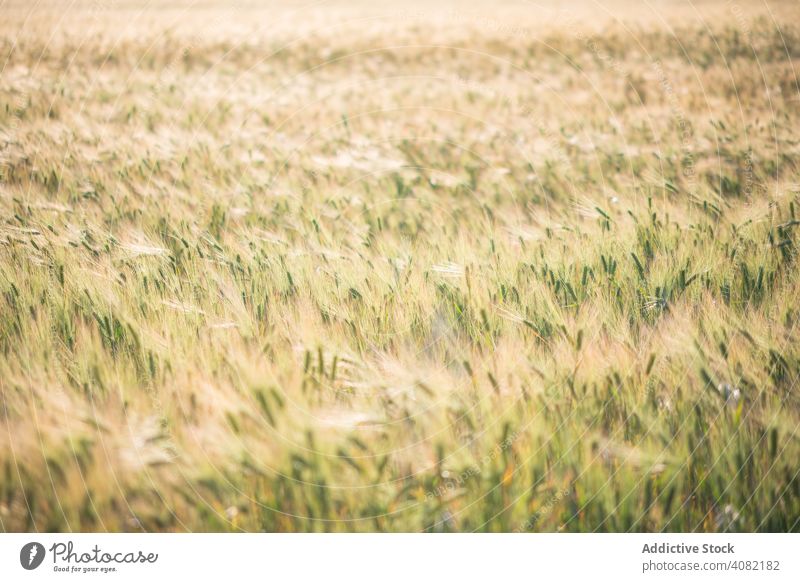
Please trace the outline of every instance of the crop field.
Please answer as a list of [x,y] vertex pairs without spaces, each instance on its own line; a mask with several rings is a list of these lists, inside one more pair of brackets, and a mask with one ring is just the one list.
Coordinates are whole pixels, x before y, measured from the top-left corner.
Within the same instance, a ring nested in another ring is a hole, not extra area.
[[800,531],[800,270],[800,4],[792,1],[643,1],[297,2],[147,1],[24,2],[0,0],[0,531],[488,531],[493,532]]

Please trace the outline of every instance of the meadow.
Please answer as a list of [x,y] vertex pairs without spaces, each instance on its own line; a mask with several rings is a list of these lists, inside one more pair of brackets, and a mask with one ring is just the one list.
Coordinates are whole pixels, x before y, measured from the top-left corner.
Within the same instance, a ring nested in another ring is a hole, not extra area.
[[100,1],[61,3],[0,3],[0,531],[486,531],[493,532],[800,531],[800,321],[798,255],[800,224],[800,6],[795,2],[491,2],[281,3]]

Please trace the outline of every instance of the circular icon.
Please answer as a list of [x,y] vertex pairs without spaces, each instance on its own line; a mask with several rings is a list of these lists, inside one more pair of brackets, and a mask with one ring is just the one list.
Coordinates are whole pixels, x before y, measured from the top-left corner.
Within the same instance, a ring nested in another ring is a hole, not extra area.
[[37,542],[30,542],[23,546],[20,552],[20,562],[23,568],[27,570],[33,570],[40,566],[44,559],[46,551],[43,545]]

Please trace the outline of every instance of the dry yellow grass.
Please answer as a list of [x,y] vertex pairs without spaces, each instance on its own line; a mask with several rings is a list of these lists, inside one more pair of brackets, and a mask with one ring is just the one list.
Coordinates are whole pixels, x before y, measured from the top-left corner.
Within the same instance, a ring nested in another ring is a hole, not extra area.
[[797,231],[800,11],[796,2],[610,2],[400,3],[157,3],[98,1],[71,4],[0,2],[0,525],[4,531],[152,530],[386,531],[797,531],[799,526]]

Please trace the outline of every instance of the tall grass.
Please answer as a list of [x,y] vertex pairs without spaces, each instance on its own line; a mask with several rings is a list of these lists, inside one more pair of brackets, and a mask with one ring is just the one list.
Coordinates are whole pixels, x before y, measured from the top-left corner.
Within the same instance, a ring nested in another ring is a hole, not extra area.
[[[511,19],[515,33],[469,14],[454,21],[413,16],[347,21],[304,35],[288,21],[254,34],[246,27],[266,14],[242,8],[196,34],[114,10],[74,12],[54,30],[51,13],[10,12],[2,32],[0,234],[0,524],[4,530],[523,531],[796,531],[800,528],[798,237],[798,19],[745,18],[723,4],[714,18],[580,32],[560,26],[525,33],[527,20]],[[798,15],[791,3],[777,3],[776,14]],[[101,23],[120,37],[88,33]]]

